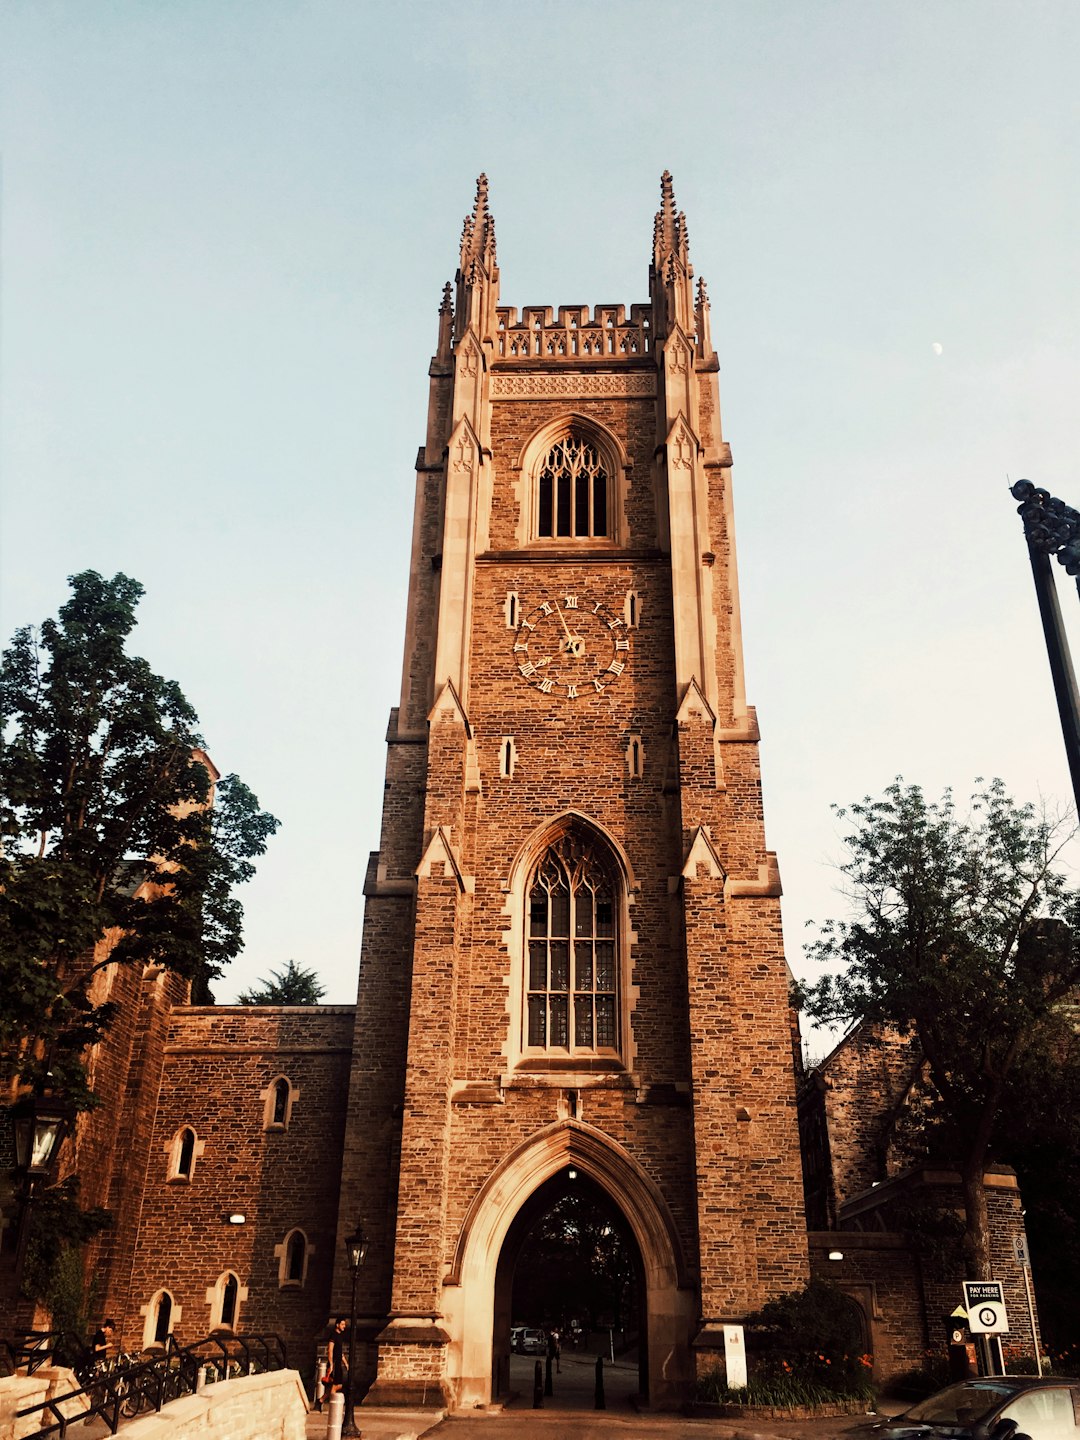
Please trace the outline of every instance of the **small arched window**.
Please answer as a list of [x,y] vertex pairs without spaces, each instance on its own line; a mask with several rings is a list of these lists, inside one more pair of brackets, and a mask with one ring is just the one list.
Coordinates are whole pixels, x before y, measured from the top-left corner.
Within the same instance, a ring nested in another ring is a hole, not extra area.
[[179,1307],[174,1306],[173,1298],[168,1290],[162,1289],[155,1294],[146,1308],[143,1335],[143,1349],[153,1345],[163,1345],[167,1343],[175,1322],[179,1317]]
[[169,1181],[190,1181],[193,1176],[197,1159],[203,1148],[198,1141],[194,1129],[190,1126],[183,1126],[174,1136],[170,1147],[169,1166]]
[[609,858],[596,846],[574,833],[567,833],[548,848],[534,870],[526,895],[525,1013],[523,1019],[523,1048],[527,1052],[568,1055],[614,1053],[619,1047],[618,884]]
[[226,1328],[232,1330],[237,1329],[241,1291],[237,1276],[231,1271],[226,1271],[220,1275],[214,1288],[212,1302],[211,1328]]
[[306,1234],[302,1229],[296,1228],[287,1233],[282,1245],[275,1248],[275,1252],[279,1257],[279,1288],[300,1287],[305,1283],[309,1248]]
[[283,1075],[276,1078],[267,1089],[261,1093],[265,1103],[264,1114],[264,1129],[288,1129],[293,1105],[299,1093],[292,1085],[288,1077]]
[[238,1292],[239,1288],[236,1276],[229,1273],[222,1288],[221,1324],[230,1328],[234,1328],[236,1323],[238,1304]]
[[610,478],[599,450],[593,443],[572,431],[553,444],[540,463],[536,473],[535,496],[535,535],[542,539],[584,539],[609,537],[611,508]]

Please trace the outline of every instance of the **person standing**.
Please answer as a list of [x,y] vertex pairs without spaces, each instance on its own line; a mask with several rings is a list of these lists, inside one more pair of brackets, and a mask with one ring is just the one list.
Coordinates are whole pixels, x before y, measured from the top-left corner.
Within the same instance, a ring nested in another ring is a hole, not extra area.
[[328,1366],[330,1378],[329,1394],[333,1394],[341,1391],[344,1387],[348,1373],[346,1337],[348,1323],[343,1317],[335,1322],[328,1349]]
[[548,1354],[555,1360],[556,1373],[561,1373],[561,1335],[558,1327],[552,1327],[548,1336]]
[[100,1365],[107,1361],[109,1349],[115,1336],[115,1321],[111,1318],[105,1318],[98,1329],[94,1333],[91,1340],[91,1345],[94,1361]]

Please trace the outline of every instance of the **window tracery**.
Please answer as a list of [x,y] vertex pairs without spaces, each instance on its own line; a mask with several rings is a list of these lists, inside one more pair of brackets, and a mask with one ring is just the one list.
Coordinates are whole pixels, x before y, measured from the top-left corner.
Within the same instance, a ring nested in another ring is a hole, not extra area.
[[539,538],[561,539],[609,538],[610,533],[609,476],[598,448],[587,440],[572,432],[554,442],[539,466],[536,487],[536,533]]
[[618,986],[617,887],[611,869],[598,849],[574,834],[565,834],[547,849],[534,871],[526,899],[526,927],[524,1043],[527,1050],[567,1055],[616,1051],[619,1045]]

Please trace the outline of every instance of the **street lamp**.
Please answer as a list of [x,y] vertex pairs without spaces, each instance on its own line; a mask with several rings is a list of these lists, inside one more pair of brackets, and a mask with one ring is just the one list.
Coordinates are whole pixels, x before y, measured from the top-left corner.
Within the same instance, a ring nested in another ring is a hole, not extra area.
[[1080,700],[1050,563],[1053,554],[1071,577],[1080,576],[1080,512],[1026,479],[1021,479],[1009,488],[1013,498],[1019,501],[1018,512],[1023,522],[1066,752],[1076,803],[1080,808]]
[[21,1217],[15,1264],[15,1282],[17,1287],[21,1279],[30,1225],[30,1219],[35,1183],[50,1176],[58,1158],[60,1148],[71,1124],[74,1112],[70,1101],[42,1088],[33,1092],[12,1106],[10,1111],[15,1153],[15,1169],[25,1182],[25,1200]]
[[358,1223],[354,1232],[345,1238],[345,1246],[351,1274],[351,1297],[348,1370],[346,1390],[346,1407],[344,1421],[341,1432],[342,1437],[360,1437],[360,1432],[356,1425],[354,1415],[355,1331],[356,1325],[356,1295],[358,1275],[367,1253],[368,1241],[362,1226]]

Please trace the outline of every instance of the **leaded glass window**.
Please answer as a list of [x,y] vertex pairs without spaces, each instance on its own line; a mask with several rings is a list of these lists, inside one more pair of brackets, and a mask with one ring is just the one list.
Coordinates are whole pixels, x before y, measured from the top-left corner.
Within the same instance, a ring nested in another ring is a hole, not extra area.
[[537,476],[537,535],[541,538],[582,538],[609,537],[609,509],[608,476],[597,448],[578,436],[571,434],[553,444],[541,465]]
[[618,1049],[617,1012],[616,887],[611,874],[594,850],[574,837],[565,835],[547,851],[534,873],[527,900],[527,930],[525,1039],[527,1048],[569,1053]]

